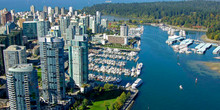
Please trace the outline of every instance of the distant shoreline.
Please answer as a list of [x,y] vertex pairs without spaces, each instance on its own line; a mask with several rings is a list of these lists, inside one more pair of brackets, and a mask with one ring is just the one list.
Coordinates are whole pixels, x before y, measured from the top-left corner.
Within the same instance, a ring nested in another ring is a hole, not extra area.
[[202,35],[201,38],[201,40],[205,41],[203,42],[212,43],[216,43],[220,45],[220,41],[209,39],[206,35]]
[[189,31],[194,31],[207,32],[207,29],[196,29],[190,28],[180,27],[171,25],[167,25],[173,28],[178,29]]

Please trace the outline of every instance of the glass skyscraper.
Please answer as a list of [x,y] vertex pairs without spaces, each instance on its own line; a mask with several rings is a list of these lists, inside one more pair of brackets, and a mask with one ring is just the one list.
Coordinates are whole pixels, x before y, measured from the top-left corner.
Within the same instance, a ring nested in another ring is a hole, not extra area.
[[6,49],[3,51],[4,55],[5,72],[6,73],[8,72],[8,68],[9,68],[15,65],[16,64],[23,64],[27,63],[26,54],[26,47],[24,46],[12,45],[10,46]]
[[43,37],[39,38],[40,50],[41,63],[42,75],[42,79],[43,95],[44,101],[45,99],[47,103],[52,104],[57,104],[60,99],[61,101],[64,97],[65,99],[65,82],[64,63],[64,43],[63,39],[57,37],[47,36],[45,37]]
[[48,34],[48,33],[50,26],[50,22],[48,21],[38,21],[37,24],[37,31],[38,37],[43,37]]
[[70,46],[68,47],[69,51],[69,67],[70,79],[70,83],[73,84],[78,85],[76,86],[80,87],[88,82],[88,45],[87,36],[85,35],[76,35],[74,40],[71,40],[70,42]]
[[9,68],[7,75],[7,83],[9,98],[10,109],[13,110],[40,110],[39,93],[38,87],[37,72],[36,70],[33,70],[33,68],[32,64],[18,64]]
[[66,33],[66,29],[68,28],[70,24],[70,20],[69,17],[64,17],[60,19],[60,25],[61,35],[62,35]]
[[37,33],[37,22],[35,21],[25,21],[23,24],[23,35],[26,36],[27,36],[28,40],[37,39],[38,34]]

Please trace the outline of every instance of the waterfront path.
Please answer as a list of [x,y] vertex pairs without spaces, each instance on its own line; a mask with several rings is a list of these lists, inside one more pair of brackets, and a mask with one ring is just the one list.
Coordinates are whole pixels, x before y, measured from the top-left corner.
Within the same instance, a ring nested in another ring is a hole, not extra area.
[[129,100],[128,98],[124,105],[122,109],[123,110],[127,110],[129,108],[132,103],[134,99],[137,95],[139,91],[137,90],[130,90],[130,91],[135,93],[133,94],[129,97]]

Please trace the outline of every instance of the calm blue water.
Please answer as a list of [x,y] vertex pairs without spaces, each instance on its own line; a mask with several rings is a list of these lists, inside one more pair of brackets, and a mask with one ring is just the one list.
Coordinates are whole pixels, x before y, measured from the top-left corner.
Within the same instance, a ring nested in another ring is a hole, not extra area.
[[[205,55],[190,54],[188,55],[184,54],[180,54],[178,59],[177,55],[170,46],[168,46],[165,42],[167,38],[167,32],[163,32],[159,27],[145,26],[145,30],[142,36],[141,41],[142,45],[141,46],[142,49],[139,55],[140,57],[139,61],[143,62],[144,66],[141,77],[145,83],[139,88],[140,92],[139,95],[135,101],[134,105],[132,109],[135,110],[148,110],[148,106],[150,110],[220,110],[220,105],[219,107],[220,99],[220,81],[219,77],[215,76],[215,72],[209,70],[199,65],[201,63],[197,61],[218,61],[211,57],[217,56],[211,54],[214,47],[207,51]],[[190,31],[188,37],[195,38],[199,38],[204,32],[194,32]],[[183,85],[184,90],[179,90],[179,84]],[[198,78],[198,82],[199,83],[195,84],[195,78]],[[177,65],[177,62],[180,62],[181,66]],[[192,45],[193,48],[196,45]]]
[[[31,5],[35,5],[37,10],[42,10],[44,5],[54,7],[56,6],[69,8],[67,7],[71,6],[74,7],[76,9],[81,9],[86,6],[91,6],[95,4],[105,3],[106,0],[0,0],[0,9],[6,8],[9,9],[15,9],[15,11],[28,11],[31,9],[29,8]],[[123,3],[140,2],[146,2],[163,1],[169,1],[167,0],[111,0],[113,4],[114,3]]]

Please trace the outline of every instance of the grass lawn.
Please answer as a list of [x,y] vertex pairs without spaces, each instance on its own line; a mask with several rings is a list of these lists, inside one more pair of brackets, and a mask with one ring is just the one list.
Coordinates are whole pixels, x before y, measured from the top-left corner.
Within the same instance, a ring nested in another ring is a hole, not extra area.
[[92,106],[91,105],[90,110],[105,110],[106,108],[104,104],[104,102],[109,103],[107,104],[111,105],[115,102],[116,98],[115,99],[111,99],[107,100],[99,101],[94,102]]
[[40,68],[36,70],[38,71],[37,72],[38,78],[41,78],[41,68]]
[[106,92],[101,95],[96,97],[96,101],[92,103],[94,104],[88,107],[91,109],[92,110],[105,110],[106,108],[104,103],[109,104],[107,105],[111,105],[115,102],[116,98],[120,96],[123,91],[119,90],[113,90],[109,91],[104,91]]
[[[41,68],[40,68],[38,69],[37,70],[38,82],[41,82],[42,81],[41,76]],[[41,84],[38,85],[41,86]]]

